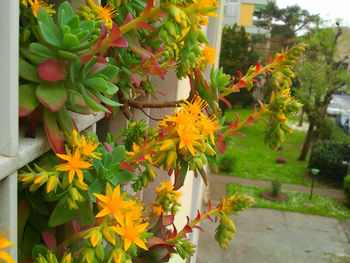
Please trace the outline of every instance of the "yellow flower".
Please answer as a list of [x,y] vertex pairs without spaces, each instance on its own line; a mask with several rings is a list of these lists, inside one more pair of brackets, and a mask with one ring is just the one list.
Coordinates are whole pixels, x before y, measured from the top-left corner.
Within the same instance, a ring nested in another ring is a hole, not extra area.
[[61,261],[61,263],[71,263],[71,253],[64,255]]
[[214,114],[211,118],[205,117],[207,118],[201,118],[201,123],[203,135],[205,136],[209,135],[213,144],[215,144],[214,135],[214,133],[220,129],[219,121],[216,118]]
[[15,262],[12,258],[7,252],[12,246],[13,248],[13,242],[7,240],[7,235],[9,234],[0,233],[0,261],[3,261],[9,263],[15,263]]
[[28,0],[29,3],[31,7],[34,17],[37,17],[38,12],[40,7],[44,8],[50,15],[55,13],[55,10],[52,9],[53,6],[48,4],[48,3],[42,0]]
[[196,151],[193,145],[194,142],[202,138],[202,135],[197,132],[199,131],[195,129],[194,126],[190,125],[186,126],[180,126],[177,130],[180,140],[179,149],[181,149],[185,147],[185,145],[194,157],[196,152]]
[[278,120],[281,121],[283,121],[287,119],[285,115],[283,114],[279,114],[278,116]]
[[202,51],[202,56],[201,60],[205,63],[209,63],[211,65],[215,63],[215,56],[216,52],[215,48],[214,48],[210,46],[203,46]]
[[69,183],[71,183],[75,174],[76,173],[81,184],[83,184],[83,173],[81,169],[91,167],[92,165],[91,163],[84,161],[84,158],[81,158],[81,154],[79,150],[77,149],[75,150],[74,151],[72,156],[70,152],[68,152],[68,155],[60,154],[56,154],[58,157],[62,159],[67,161],[67,163],[62,164],[58,166],[57,166],[56,170],[61,171],[69,171]]
[[156,215],[157,216],[161,216],[159,215],[163,214],[164,211],[160,205],[156,205],[156,204],[152,206],[152,214]]
[[144,240],[140,239],[140,234],[144,232],[145,232],[146,229],[149,223],[145,223],[139,224],[136,220],[136,222],[129,217],[126,217],[121,223],[120,221],[120,226],[112,226],[111,228],[119,235],[124,238],[124,250],[127,251],[132,243],[133,243],[142,248],[146,250],[148,250],[144,242]]
[[91,9],[97,17],[97,18],[105,21],[108,28],[111,28],[113,23],[112,17],[113,19],[116,15],[117,17],[117,11],[116,11],[114,6],[109,2],[104,6],[98,3],[96,4],[94,0],[86,0],[87,4]]
[[107,195],[103,195],[95,193],[94,194],[98,200],[102,203],[104,207],[103,208],[96,216],[96,218],[101,217],[103,217],[109,215],[113,215],[115,219],[119,222],[123,222],[125,210],[129,209],[133,207],[134,203],[132,200],[125,201],[124,199],[126,195],[126,193],[120,195],[120,185],[118,185],[112,192],[109,184],[107,184],[106,189],[107,187],[106,194]]
[[51,175],[47,182],[46,187],[47,193],[50,193],[51,191],[55,191],[57,187],[57,185],[59,181],[58,177],[54,175],[52,177]]
[[156,192],[159,193],[165,190],[165,191],[170,192],[173,190],[173,186],[171,182],[169,181],[165,182],[161,182],[161,186],[162,186],[161,188],[157,187],[156,188]]
[[102,159],[101,158],[97,156],[102,154],[100,153],[94,152],[98,145],[98,143],[94,143],[94,141],[95,140],[91,139],[86,140],[84,136],[82,136],[81,143],[81,153],[85,156],[94,158],[98,159]]

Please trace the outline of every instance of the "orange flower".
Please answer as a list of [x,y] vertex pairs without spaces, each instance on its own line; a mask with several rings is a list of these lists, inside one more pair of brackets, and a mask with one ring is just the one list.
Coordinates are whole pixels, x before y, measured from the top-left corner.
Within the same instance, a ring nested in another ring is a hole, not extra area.
[[55,10],[51,9],[52,7],[52,5],[50,5],[44,1],[42,0],[28,0],[29,3],[31,7],[34,17],[37,17],[38,12],[40,8],[41,7],[45,9],[50,15],[55,13]]
[[215,58],[216,52],[215,48],[214,48],[210,46],[203,46],[202,51],[202,61],[205,63],[209,63],[207,64],[213,65],[215,62]]
[[133,243],[142,248],[146,250],[148,250],[148,249],[145,244],[144,240],[140,239],[140,234],[144,232],[145,232],[146,229],[149,223],[147,223],[139,224],[136,220],[136,222],[129,217],[126,217],[121,223],[120,221],[120,226],[112,226],[111,228],[119,235],[124,238],[124,250],[127,251],[132,243]]
[[194,142],[202,138],[202,135],[198,133],[198,131],[191,125],[187,125],[189,126],[182,126],[177,129],[178,134],[180,138],[179,150],[185,147],[185,145],[194,157],[195,155],[195,149],[193,145]]
[[120,185],[118,185],[112,192],[112,190],[109,184],[107,184],[106,187],[106,195],[103,195],[95,193],[94,194],[98,200],[102,203],[104,207],[103,208],[96,216],[96,218],[101,217],[103,217],[109,215],[113,215],[118,222],[123,222],[125,210],[131,209],[134,205],[134,201],[130,200],[126,201],[124,199],[126,195],[126,193],[120,195]]
[[72,156],[70,152],[68,152],[68,155],[60,154],[56,154],[58,157],[62,159],[67,161],[67,163],[62,164],[58,166],[57,166],[56,170],[61,171],[69,171],[69,183],[71,183],[76,172],[80,182],[81,183],[83,184],[83,173],[81,169],[91,167],[92,165],[91,163],[84,161],[84,158],[81,159],[81,155],[80,151],[77,149],[75,150],[74,151]]
[[7,240],[7,235],[0,233],[0,261],[3,261],[9,263],[15,263],[15,262],[12,258],[7,252],[12,246],[13,248],[13,242]]

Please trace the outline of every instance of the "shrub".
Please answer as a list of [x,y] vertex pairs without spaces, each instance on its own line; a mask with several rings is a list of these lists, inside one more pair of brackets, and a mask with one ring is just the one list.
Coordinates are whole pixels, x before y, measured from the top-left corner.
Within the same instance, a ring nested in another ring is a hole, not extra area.
[[229,151],[227,151],[219,157],[218,165],[221,172],[231,172],[234,170],[234,166],[236,159],[236,157]]
[[348,175],[344,178],[344,180],[343,187],[345,196],[348,203],[349,205],[350,203],[350,174]]
[[327,117],[323,122],[320,129],[320,138],[322,141],[326,140],[330,140],[336,142],[342,143],[346,143],[350,144],[350,137],[346,135],[344,131],[338,126],[332,118]]
[[273,196],[277,196],[281,191],[281,186],[282,186],[281,182],[277,179],[275,179],[271,181],[272,194]]
[[343,161],[348,161],[350,154],[350,148],[349,143],[342,143],[330,141],[324,141],[313,144],[313,145],[309,163],[309,167],[316,168],[320,170],[316,177],[321,180],[329,182],[336,186],[341,186],[346,175],[347,170],[347,166],[343,164]]

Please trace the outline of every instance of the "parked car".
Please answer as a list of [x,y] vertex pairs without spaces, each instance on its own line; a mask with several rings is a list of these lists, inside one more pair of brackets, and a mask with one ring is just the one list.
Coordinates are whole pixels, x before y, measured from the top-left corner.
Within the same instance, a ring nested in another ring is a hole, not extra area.
[[330,115],[335,116],[339,115],[345,112],[345,111],[346,110],[342,109],[341,104],[337,101],[333,99],[332,99],[327,109],[327,113]]

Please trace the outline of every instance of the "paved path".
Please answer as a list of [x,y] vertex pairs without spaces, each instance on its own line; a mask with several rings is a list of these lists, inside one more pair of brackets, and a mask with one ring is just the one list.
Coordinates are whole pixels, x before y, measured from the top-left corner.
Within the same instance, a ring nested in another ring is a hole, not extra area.
[[[214,201],[218,201],[222,198],[223,194],[223,189],[226,189],[226,184],[231,183],[254,186],[265,187],[271,188],[271,184],[269,181],[259,180],[254,180],[250,179],[231,176],[220,175],[214,174],[209,174],[209,181],[210,185],[209,190],[210,191],[209,195],[209,199],[214,202]],[[344,194],[342,190],[327,188],[323,188],[315,187],[313,193],[317,194],[331,197],[337,199],[338,201],[345,202]],[[310,186],[299,185],[295,184],[286,184],[282,184],[282,189],[301,192],[306,193],[310,193]]]
[[201,225],[205,232],[201,232],[198,246],[197,263],[350,263],[350,220],[346,220],[342,221],[332,218],[268,209],[254,208],[250,208],[233,217],[237,229],[237,233],[226,250],[220,249],[215,240],[214,236],[216,225],[208,220],[202,221]]

